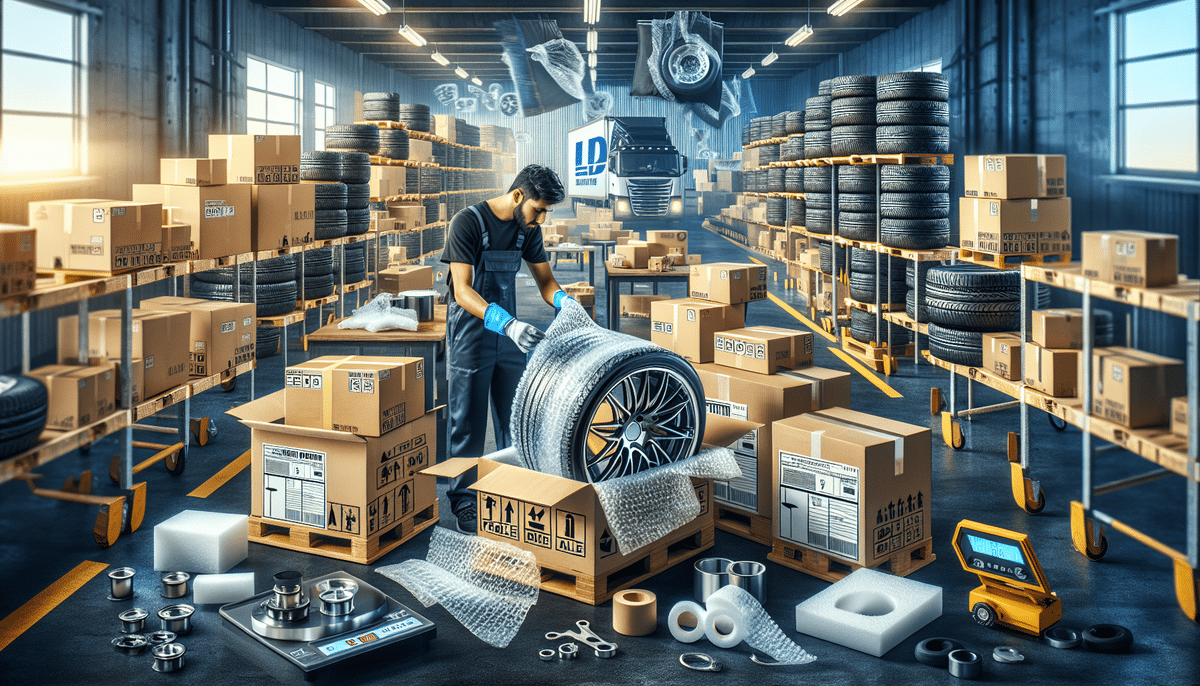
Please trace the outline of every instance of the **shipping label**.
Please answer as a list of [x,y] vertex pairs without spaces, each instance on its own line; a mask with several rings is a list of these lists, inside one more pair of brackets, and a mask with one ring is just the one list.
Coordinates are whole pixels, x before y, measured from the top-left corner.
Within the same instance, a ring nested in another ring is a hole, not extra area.
[[[719,502],[758,513],[759,508],[758,495],[758,479],[759,429],[755,429],[742,436],[731,446],[742,475],[734,480],[713,482],[713,499]],[[748,421],[748,405],[717,400],[709,398],[706,402],[707,411],[712,414]]]
[[316,528],[326,528],[326,453],[293,447],[263,444],[262,450],[263,466],[263,516],[297,523]]
[[860,477],[858,468],[835,462],[778,450],[780,477],[780,537],[790,541],[852,560],[859,558],[858,532],[859,524]]

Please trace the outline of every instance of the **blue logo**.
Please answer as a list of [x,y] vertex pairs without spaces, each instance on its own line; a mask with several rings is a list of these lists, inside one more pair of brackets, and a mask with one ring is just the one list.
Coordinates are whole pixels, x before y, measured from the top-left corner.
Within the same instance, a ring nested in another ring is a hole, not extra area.
[[575,145],[575,176],[580,177],[600,175],[604,172],[607,160],[607,150],[606,139],[602,136],[592,137],[587,142],[587,162],[584,161],[584,141],[578,141]]

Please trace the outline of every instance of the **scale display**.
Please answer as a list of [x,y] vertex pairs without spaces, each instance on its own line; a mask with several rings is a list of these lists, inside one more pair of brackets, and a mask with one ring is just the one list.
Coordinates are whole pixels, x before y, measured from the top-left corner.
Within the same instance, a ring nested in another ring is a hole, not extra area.
[[1018,546],[991,540],[968,534],[967,539],[970,544],[972,552],[978,555],[994,557],[1021,565],[1026,565],[1025,560]]
[[982,573],[1023,584],[1037,584],[1031,573],[1026,558],[1019,545],[994,536],[986,535],[964,529],[957,538],[956,544],[961,551],[969,570],[978,573]]
[[321,653],[327,656],[333,655],[361,647],[372,642],[387,638],[393,635],[409,629],[414,629],[422,625],[419,621],[411,616],[401,620],[378,628],[372,631],[355,636],[342,639],[329,643],[316,646]]

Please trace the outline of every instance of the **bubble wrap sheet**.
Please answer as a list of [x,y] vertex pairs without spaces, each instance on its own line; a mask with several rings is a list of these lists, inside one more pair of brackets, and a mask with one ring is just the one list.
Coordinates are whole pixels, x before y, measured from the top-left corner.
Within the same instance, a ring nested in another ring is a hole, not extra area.
[[427,560],[408,560],[398,564],[380,568],[375,571],[402,585],[426,607],[439,603],[474,635],[497,648],[505,648],[518,632],[530,607],[536,604],[540,587],[540,571],[535,556],[506,543],[461,534],[442,527],[434,527]]
[[391,307],[392,294],[382,293],[353,312],[352,316],[345,319],[338,324],[339,329],[364,329],[371,332],[399,329],[409,331],[416,331],[418,327],[418,319],[417,314],[414,310]]
[[541,63],[548,73],[565,92],[581,101],[586,97],[582,83],[586,67],[584,59],[575,43],[561,37],[526,49],[531,55],[533,60]]
[[649,470],[599,483],[594,486],[611,530],[622,554],[628,554],[661,539],[671,532],[693,520],[701,511],[690,477],[721,480],[735,479],[742,475],[732,451],[724,447],[706,451],[681,461]]
[[797,665],[811,663],[817,659],[787,637],[755,598],[742,588],[735,586],[724,586],[710,596],[706,604],[709,611],[722,610],[744,629],[744,641],[756,651],[771,657],[780,664],[789,665]]

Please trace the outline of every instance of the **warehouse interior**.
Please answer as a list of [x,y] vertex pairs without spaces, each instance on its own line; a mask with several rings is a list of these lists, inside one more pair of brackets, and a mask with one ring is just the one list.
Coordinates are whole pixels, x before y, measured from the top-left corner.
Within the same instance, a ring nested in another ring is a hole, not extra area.
[[[0,600],[0,670],[13,683],[103,683],[172,678],[188,683],[659,684],[715,680],[944,683],[951,676],[1000,683],[1194,683],[1200,662],[1200,168],[1200,19],[1196,0],[759,0],[724,5],[593,0],[522,7],[474,0],[81,0],[0,0],[0,567],[11,591]],[[507,251],[488,244],[498,226],[517,237]],[[518,370],[493,375],[489,354]]]

